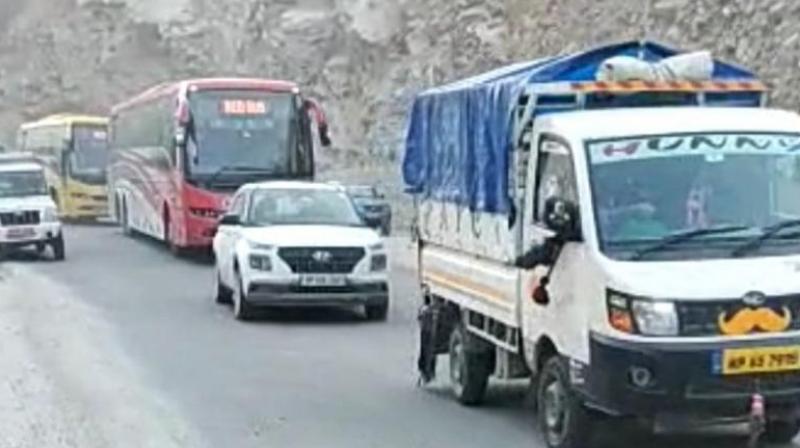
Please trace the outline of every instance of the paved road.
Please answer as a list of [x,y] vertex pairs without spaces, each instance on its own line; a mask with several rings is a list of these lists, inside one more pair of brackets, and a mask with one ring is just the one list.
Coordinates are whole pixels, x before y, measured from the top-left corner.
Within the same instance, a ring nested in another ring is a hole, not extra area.
[[[484,408],[464,409],[451,400],[443,380],[427,391],[415,387],[415,291],[412,274],[400,266],[393,269],[393,301],[388,323],[367,323],[354,313],[335,310],[292,312],[269,315],[254,323],[235,322],[228,308],[215,305],[210,297],[211,267],[205,262],[177,260],[158,245],[141,239],[127,239],[112,227],[73,227],[68,229],[68,263],[31,263],[34,270],[70,287],[80,299],[97,308],[116,330],[124,349],[143,369],[147,382],[175,404],[211,447],[430,447],[457,446],[462,448],[499,446],[510,448],[540,446],[532,424],[534,416],[523,398],[524,385],[494,387]],[[716,446],[720,448],[742,446],[742,439],[727,437],[703,438],[690,445],[680,437],[659,438],[653,446]]]

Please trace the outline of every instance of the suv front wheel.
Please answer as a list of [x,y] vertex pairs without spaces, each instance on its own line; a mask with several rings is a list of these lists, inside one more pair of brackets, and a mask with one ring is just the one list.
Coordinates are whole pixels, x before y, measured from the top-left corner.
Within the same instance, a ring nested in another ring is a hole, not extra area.
[[65,251],[65,244],[63,234],[59,234],[59,236],[54,239],[49,243],[52,249],[54,258],[57,261],[61,261],[65,260],[66,256]]

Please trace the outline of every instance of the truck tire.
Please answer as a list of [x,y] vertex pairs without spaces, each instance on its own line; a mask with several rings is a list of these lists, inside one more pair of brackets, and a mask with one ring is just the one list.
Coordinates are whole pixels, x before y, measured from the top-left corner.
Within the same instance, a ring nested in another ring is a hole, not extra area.
[[794,419],[796,420],[776,420],[767,422],[763,436],[763,438],[768,444],[786,445],[790,445],[792,442],[800,432],[800,420]]
[[53,251],[54,259],[57,261],[64,261],[66,257],[65,250],[65,243],[63,238],[63,234],[59,235],[59,236],[52,240],[51,245]]
[[545,364],[539,376],[537,391],[537,402],[538,408],[537,417],[539,429],[548,448],[586,448],[590,446],[593,432],[593,418],[580,399],[571,387],[566,362],[558,356],[552,356]]
[[476,350],[471,341],[474,336],[470,335],[463,324],[458,324],[452,331],[449,344],[450,378],[453,391],[458,401],[463,405],[472,406],[480,404],[484,399],[488,383],[488,379],[491,373],[491,353],[484,350]]

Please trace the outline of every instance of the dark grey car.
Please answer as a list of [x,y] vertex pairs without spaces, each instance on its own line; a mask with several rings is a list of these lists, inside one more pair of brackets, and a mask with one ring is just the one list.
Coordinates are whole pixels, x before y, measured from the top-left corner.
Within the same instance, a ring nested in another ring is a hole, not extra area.
[[385,237],[391,233],[391,227],[392,213],[390,205],[383,195],[375,187],[366,185],[356,185],[345,187],[348,193],[355,203],[361,216],[369,226],[379,230]]

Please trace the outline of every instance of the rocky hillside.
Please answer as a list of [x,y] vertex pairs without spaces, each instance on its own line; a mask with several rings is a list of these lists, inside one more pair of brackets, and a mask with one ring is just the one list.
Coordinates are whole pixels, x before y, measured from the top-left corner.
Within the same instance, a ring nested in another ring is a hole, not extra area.
[[752,66],[774,87],[774,103],[795,108],[800,102],[797,73],[800,65],[800,2],[793,0],[438,0],[99,0],[0,0],[0,133],[8,141],[19,121],[55,111],[78,109],[101,112],[116,101],[160,80],[197,75],[248,74],[297,80],[324,103],[330,115],[339,153],[350,152],[348,160],[371,164],[387,165],[400,157],[404,115],[411,97],[421,88],[512,61],[576,49],[614,40],[648,37],[690,49],[710,48],[717,56]]

